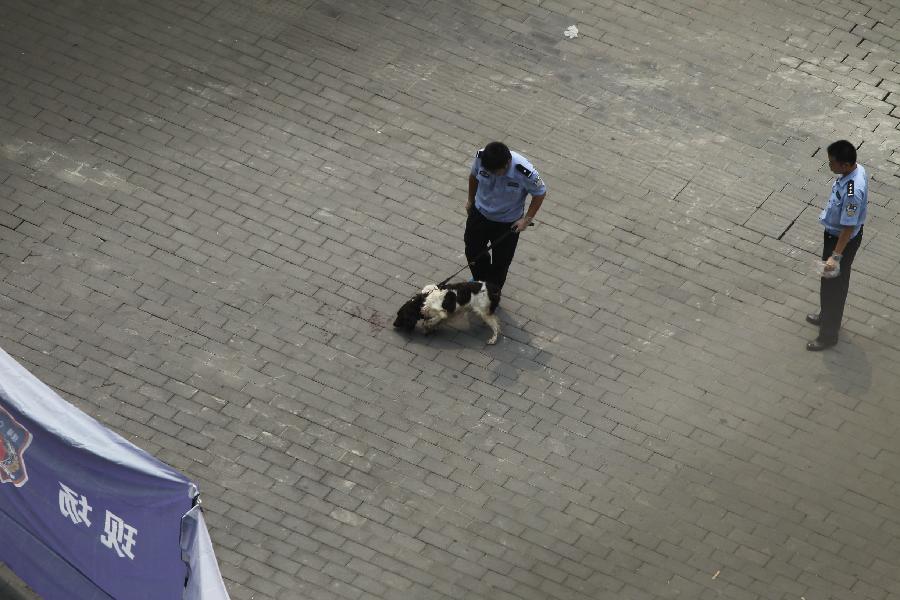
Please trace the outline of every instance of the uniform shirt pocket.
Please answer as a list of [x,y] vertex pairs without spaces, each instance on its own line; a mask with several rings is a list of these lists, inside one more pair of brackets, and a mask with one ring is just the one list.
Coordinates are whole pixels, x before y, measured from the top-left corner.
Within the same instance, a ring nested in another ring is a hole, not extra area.
[[508,180],[504,182],[502,193],[507,200],[516,200],[524,197],[525,193],[522,183],[514,180]]

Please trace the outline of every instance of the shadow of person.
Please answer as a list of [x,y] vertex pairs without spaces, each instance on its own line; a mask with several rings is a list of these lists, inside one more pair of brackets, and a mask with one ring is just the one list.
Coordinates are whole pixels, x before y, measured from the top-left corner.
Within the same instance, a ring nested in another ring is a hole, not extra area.
[[846,335],[832,351],[822,353],[823,362],[826,367],[825,380],[831,384],[832,388],[852,398],[858,397],[870,390],[872,383],[872,367],[866,352],[853,338]]

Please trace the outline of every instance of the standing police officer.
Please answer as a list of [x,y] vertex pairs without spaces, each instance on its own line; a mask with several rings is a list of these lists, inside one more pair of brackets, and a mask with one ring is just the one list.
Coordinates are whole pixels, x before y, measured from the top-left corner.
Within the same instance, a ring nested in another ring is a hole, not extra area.
[[[546,187],[539,174],[525,157],[511,150],[502,142],[491,142],[477,153],[470,172],[466,208],[468,216],[464,235],[465,253],[469,262],[478,257],[470,267],[474,280],[494,283],[499,289],[503,286],[517,246],[519,234],[527,228],[537,213],[546,194]],[[533,197],[525,213],[525,199],[529,194]],[[489,241],[491,245],[490,256],[486,251]]]
[[841,140],[830,145],[827,149],[830,170],[838,176],[832,186],[831,194],[827,207],[820,213],[820,221],[825,228],[822,258],[825,263],[825,271],[839,270],[838,276],[821,278],[820,299],[821,309],[819,314],[811,314],[806,317],[807,321],[820,327],[818,337],[806,345],[809,351],[819,351],[836,345],[848,291],[852,264],[863,237],[863,227],[867,214],[868,189],[866,172],[863,166],[857,164],[856,148],[849,141]]

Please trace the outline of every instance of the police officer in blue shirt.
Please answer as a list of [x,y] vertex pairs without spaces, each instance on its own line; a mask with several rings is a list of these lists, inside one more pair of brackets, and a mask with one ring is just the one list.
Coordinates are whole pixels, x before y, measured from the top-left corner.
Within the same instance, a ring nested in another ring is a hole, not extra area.
[[839,270],[836,277],[825,277],[821,278],[820,299],[821,311],[817,314],[811,314],[806,317],[807,321],[820,327],[818,337],[806,345],[809,351],[819,351],[836,345],[849,287],[849,279],[854,258],[863,238],[863,227],[867,214],[868,189],[866,172],[863,166],[857,164],[856,148],[849,141],[841,140],[830,145],[827,149],[830,170],[838,176],[833,183],[829,202],[820,215],[820,221],[825,229],[822,259],[825,263],[825,271]]
[[[466,257],[469,261],[476,260],[470,267],[474,280],[494,283],[498,289],[503,287],[517,246],[519,234],[527,228],[534,218],[546,196],[546,187],[539,174],[525,157],[511,150],[502,142],[491,142],[477,153],[470,172],[466,208],[468,215],[464,237]],[[529,194],[533,196],[526,212],[525,201]],[[491,246],[490,253],[485,252],[489,241]]]

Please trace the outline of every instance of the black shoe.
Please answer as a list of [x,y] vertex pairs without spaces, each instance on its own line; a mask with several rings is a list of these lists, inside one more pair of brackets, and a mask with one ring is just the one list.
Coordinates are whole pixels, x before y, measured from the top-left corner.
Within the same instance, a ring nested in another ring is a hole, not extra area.
[[813,313],[806,316],[806,321],[811,324],[817,326],[821,325],[821,315],[818,313]]
[[809,351],[821,351],[834,346],[837,344],[837,341],[824,341],[817,338],[817,339],[807,343],[806,349]]

